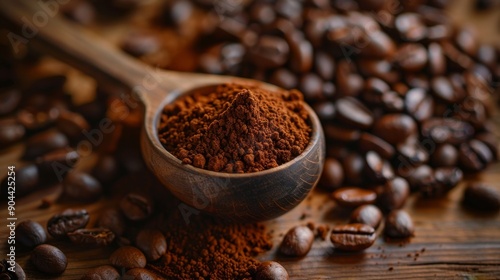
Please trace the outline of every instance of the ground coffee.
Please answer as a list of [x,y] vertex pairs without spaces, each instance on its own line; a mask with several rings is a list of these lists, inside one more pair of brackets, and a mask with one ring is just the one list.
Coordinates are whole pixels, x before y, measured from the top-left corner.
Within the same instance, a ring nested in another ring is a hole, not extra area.
[[289,161],[300,154],[308,144],[311,131],[308,121],[308,114],[304,107],[302,94],[296,90],[276,92],[271,92],[253,85],[224,84],[210,90],[200,90],[165,107],[160,121],[159,134],[160,140],[166,149],[172,153],[184,163],[200,168],[231,173],[256,172],[276,167]]

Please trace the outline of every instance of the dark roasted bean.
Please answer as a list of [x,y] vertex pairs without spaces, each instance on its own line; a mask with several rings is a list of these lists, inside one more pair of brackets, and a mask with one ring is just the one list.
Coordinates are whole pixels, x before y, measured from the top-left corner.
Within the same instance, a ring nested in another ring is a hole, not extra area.
[[77,141],[82,139],[84,135],[83,133],[89,130],[90,126],[83,116],[77,113],[72,112],[68,111],[61,111],[56,123],[58,130],[65,134],[68,138],[73,141]]
[[89,270],[79,279],[82,280],[96,280],[100,279],[113,280],[118,280],[120,279],[120,275],[118,271],[112,266],[108,265],[104,265]]
[[478,134],[474,137],[478,140],[484,143],[491,151],[495,160],[496,159],[498,158],[498,141],[494,134],[487,132],[485,132],[483,133]]
[[374,243],[376,238],[376,234],[374,228],[368,225],[358,223],[360,224],[352,224],[333,226],[330,238],[335,248],[340,250],[347,251],[360,251],[365,249],[369,247]]
[[254,63],[260,67],[265,68],[272,68],[279,67],[283,65],[288,61],[290,49],[288,44],[285,40],[278,37],[266,35],[260,38],[255,46],[251,48],[249,54]]
[[127,269],[138,268],[144,268],[146,264],[146,259],[143,253],[138,249],[134,247],[130,246],[125,246],[119,248],[112,253],[110,257],[110,262],[113,266],[120,267]]
[[23,156],[24,159],[33,159],[51,151],[62,148],[68,146],[68,141],[65,135],[59,132],[55,131],[48,131],[33,136],[28,139],[26,143],[26,149]]
[[39,223],[29,220],[25,220],[18,224],[15,230],[16,234],[16,241],[22,246],[26,248],[32,248],[38,245],[42,244],[46,242],[47,236],[43,227]]
[[118,162],[114,156],[107,154],[101,155],[90,173],[104,186],[110,184],[116,180],[117,180],[121,172],[121,168]]
[[463,201],[465,205],[474,209],[485,211],[498,211],[500,208],[500,193],[497,189],[492,186],[485,183],[478,182],[472,183],[467,186],[463,194]]
[[320,51],[321,52],[316,53],[315,58],[315,68],[318,75],[323,79],[328,81],[333,79],[335,74],[335,62],[333,58],[328,54]]
[[455,42],[456,44],[459,48],[470,56],[474,57],[476,54],[479,46],[478,45],[476,37],[473,33],[471,29],[463,28],[457,34],[455,38]]
[[46,109],[36,109],[30,108],[24,109],[17,111],[16,116],[18,122],[24,126],[29,132],[35,131],[39,131],[45,129],[54,124],[60,113],[60,109],[53,107]]
[[412,72],[416,72],[422,69],[427,65],[428,58],[427,51],[423,45],[419,44],[405,44],[400,47],[397,52],[395,56],[395,63],[405,71]]
[[64,194],[66,198],[76,201],[85,202],[93,201],[99,198],[102,192],[102,186],[95,178],[88,174],[73,170],[69,172],[66,176],[63,181]]
[[402,210],[393,210],[386,218],[385,227],[384,231],[385,235],[391,238],[408,238],[414,236],[414,226],[413,222],[411,218],[406,211]]
[[367,204],[371,204],[375,202],[377,198],[377,194],[372,190],[364,189],[353,187],[345,187],[337,190],[333,192],[332,196],[335,201],[340,205],[348,207],[355,207]]
[[311,249],[314,238],[314,234],[312,230],[305,226],[296,226],[289,230],[284,237],[282,242],[279,248],[279,252],[285,256],[296,257],[302,257],[306,255]]
[[382,220],[382,214],[381,210],[377,207],[373,205],[362,205],[355,209],[352,213],[350,217],[350,223],[359,223],[368,225],[374,228],[375,229],[377,229],[380,224]]
[[270,82],[276,85],[285,89],[292,89],[297,87],[298,85],[298,80],[295,74],[293,73],[289,70],[285,68],[280,68],[273,72],[273,73],[270,78]]
[[299,73],[303,73],[307,72],[312,68],[313,60],[313,48],[310,42],[304,39],[304,35],[300,32],[295,32],[288,36],[287,35],[287,40],[290,47],[290,61],[291,69]]
[[313,108],[316,113],[322,122],[323,121],[329,121],[334,119],[336,112],[335,104],[329,101],[322,101],[324,102],[317,103],[313,105]]
[[400,35],[403,40],[412,41],[418,41],[424,38],[427,34],[427,30],[419,14],[411,13],[403,13],[396,17],[395,22],[395,26]]
[[474,133],[474,128],[469,124],[465,122],[449,118],[432,118],[423,122],[421,128],[421,133],[423,137],[428,138],[435,142],[439,144],[443,143],[458,144],[462,143],[471,137]]
[[407,143],[403,143],[398,145],[397,150],[399,154],[397,158],[398,162],[401,164],[414,166],[418,166],[427,162],[429,158],[429,155],[426,149],[419,143],[415,143],[412,141],[408,141]]
[[375,135],[383,139],[389,143],[395,145],[400,143],[404,143],[409,137],[417,134],[417,126],[414,120],[410,117],[406,115],[402,114],[388,114],[390,115],[385,115],[376,121],[374,125],[373,132]]
[[126,224],[125,219],[123,215],[118,209],[112,208],[108,208],[102,212],[97,222],[97,225],[102,228],[107,228],[114,232],[116,234],[115,235],[119,236],[123,235],[126,227]]
[[20,142],[25,135],[26,131],[24,127],[14,118],[0,119],[0,145],[2,149],[13,144]]
[[340,126],[332,124],[326,124],[324,127],[324,132],[327,139],[329,139],[341,142],[354,142],[359,140],[362,133],[358,130],[353,129]]
[[416,120],[420,122],[425,120],[431,117],[433,113],[434,107],[434,102],[431,96],[424,91],[426,90],[419,88],[413,88],[406,93],[405,100],[405,108],[408,113]]
[[361,91],[363,87],[363,78],[357,74],[353,71],[352,66],[348,61],[343,60],[337,64],[339,65],[336,70],[336,86],[340,95],[344,96],[357,96]]
[[403,207],[409,196],[410,192],[410,188],[408,182],[404,179],[400,177],[397,177],[393,179],[386,182],[378,196],[378,204],[382,209],[386,211],[390,211],[395,209],[399,209]]
[[394,177],[394,173],[392,167],[389,162],[380,157],[377,153],[373,151],[368,151],[365,156],[365,163],[364,172],[370,180],[376,183],[382,183]]
[[423,185],[421,185],[419,191],[423,196],[430,197],[440,197],[444,195],[452,189],[462,180],[463,176],[463,172],[459,168],[453,167],[442,167],[434,170],[434,183]]
[[93,246],[106,246],[112,243],[115,238],[115,234],[111,230],[103,228],[83,229],[84,228],[73,231],[67,234],[72,243],[79,245],[95,247]]
[[167,245],[166,240],[163,234],[159,230],[149,229],[145,229],[140,231],[137,236],[135,242],[135,246],[143,252],[146,257],[147,261],[155,261],[164,255],[167,249]]
[[344,174],[342,166],[340,162],[334,158],[328,157],[325,161],[322,174],[319,182],[319,186],[326,190],[333,190],[340,187],[342,183],[344,178]]
[[59,275],[63,273],[66,269],[67,265],[67,259],[64,253],[59,249],[51,245],[46,244],[42,244],[37,246],[31,253],[30,260],[39,271],[49,274],[54,275]]
[[[40,174],[37,166],[33,164],[30,164],[15,170],[16,174],[15,179],[15,196],[20,197],[26,195],[34,191],[39,184],[40,180]],[[7,197],[9,189],[9,182],[12,182],[11,176],[8,176],[3,179],[1,186],[2,192],[2,199],[5,199]]]
[[347,184],[358,185],[362,185],[365,181],[363,177],[364,165],[365,165],[363,157],[360,154],[352,153],[344,158],[342,161],[342,165],[344,172],[344,179]]
[[15,111],[20,103],[22,95],[21,94],[18,89],[12,88],[6,88],[8,89],[4,89],[0,90],[0,116],[7,115]]
[[80,156],[77,152],[69,148],[64,148],[55,150],[36,158],[35,162],[39,169],[40,174],[44,177],[44,181],[51,182],[55,181],[55,179],[62,181],[67,172],[73,168],[79,160]]
[[440,45],[436,43],[431,43],[428,47],[428,51],[429,69],[433,75],[439,76],[444,74],[446,70],[446,61],[444,56],[443,51]]
[[462,101],[465,97],[465,92],[454,87],[448,78],[441,76],[439,77],[434,77],[431,82],[432,91],[436,97],[445,102],[450,103],[457,103]]
[[255,275],[256,280],[288,280],[289,276],[285,268],[280,264],[276,262],[272,261],[265,261],[267,262],[263,262],[257,267],[256,276]]
[[[0,279],[10,280],[11,279],[22,280],[26,280],[26,275],[22,267],[16,262],[15,261],[13,266],[11,261],[6,259],[3,259],[0,263]],[[14,271],[8,269],[11,267],[13,267]]]
[[321,97],[323,93],[323,82],[319,76],[313,73],[309,73],[304,75],[300,78],[300,82],[299,87],[300,89],[303,93],[306,100],[322,99],[321,98]]
[[453,145],[449,144],[441,144],[443,145],[439,145],[431,155],[430,163],[434,166],[437,167],[449,167],[454,166],[457,164],[458,158],[458,151]]
[[347,126],[351,126],[356,128],[365,129],[369,128],[373,124],[374,120],[373,116],[370,110],[359,101],[352,97],[344,97],[336,100],[336,118]]
[[144,268],[134,268],[130,269],[125,273],[123,278],[132,277],[132,279],[137,280],[156,280],[161,279],[155,274],[149,270]]
[[493,159],[493,155],[488,147],[483,142],[473,139],[466,143],[461,144],[459,148],[459,161],[460,165],[464,170],[471,171],[479,171],[484,169],[491,163]]
[[409,168],[405,174],[399,174],[407,180],[411,188],[411,190],[418,191],[421,187],[425,187],[426,185],[430,185],[435,183],[434,172],[430,166],[426,165],[422,165],[415,168]]
[[364,76],[369,77],[375,77],[381,79],[390,84],[396,83],[400,77],[400,73],[398,73],[393,64],[386,60],[360,60],[358,62],[360,71]]
[[50,235],[55,238],[59,238],[66,237],[67,234],[76,230],[83,228],[88,224],[89,220],[89,215],[87,211],[83,209],[79,210],[67,209],[61,213],[53,216],[48,220],[47,225],[47,229]]
[[395,150],[393,146],[382,139],[378,137],[368,133],[362,133],[359,142],[359,149],[364,152],[373,151],[380,155],[383,159],[391,159],[395,153]]
[[153,203],[150,198],[140,194],[134,193],[129,193],[121,199],[120,204],[120,209],[128,219],[134,221],[138,221],[143,220],[147,218],[152,214],[153,208]]

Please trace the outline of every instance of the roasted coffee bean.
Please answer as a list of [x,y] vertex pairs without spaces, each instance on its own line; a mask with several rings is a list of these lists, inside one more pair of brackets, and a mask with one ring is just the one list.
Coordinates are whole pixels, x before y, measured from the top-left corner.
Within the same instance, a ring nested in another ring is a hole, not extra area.
[[403,71],[412,72],[416,72],[424,68],[427,64],[428,58],[427,51],[423,45],[419,44],[403,44],[398,50],[394,58],[395,62]]
[[126,223],[125,219],[123,215],[118,209],[114,208],[108,208],[103,211],[100,216],[97,222],[97,225],[102,228],[106,228],[111,230],[117,236],[121,236],[124,234],[126,227]]
[[252,6],[252,7],[250,11],[250,16],[251,20],[255,21],[261,24],[270,24],[275,20],[276,16],[276,14],[273,8],[270,4],[264,3],[257,3]]
[[336,189],[340,187],[342,183],[344,178],[344,174],[342,166],[340,162],[334,158],[330,157],[326,157],[324,165],[322,174],[319,183],[318,183],[320,187],[326,190],[332,190]]
[[343,96],[357,96],[361,91],[363,87],[363,78],[354,71],[353,72],[352,66],[348,61],[342,60],[338,64],[336,71],[335,83],[339,93]]
[[333,120],[336,114],[336,108],[334,103],[329,101],[322,101],[324,102],[320,102],[313,105],[313,108],[315,112],[318,116],[320,120],[324,122]]
[[433,166],[438,167],[449,167],[454,166],[457,164],[458,158],[458,151],[453,145],[449,144],[442,144],[437,147],[435,151],[431,155],[430,161]]
[[432,91],[436,97],[445,102],[450,103],[457,103],[462,101],[465,97],[465,92],[454,87],[448,78],[441,76],[432,78],[431,83]]
[[135,246],[143,252],[146,257],[147,261],[154,261],[159,259],[165,253],[167,249],[167,245],[166,240],[163,234],[159,230],[149,229],[144,229],[139,232],[137,236],[135,242]]
[[39,169],[40,173],[43,177],[44,181],[50,183],[56,180],[62,181],[67,172],[75,166],[81,156],[75,151],[70,148],[63,148],[61,149],[55,150],[36,158],[35,162]]
[[482,132],[484,133],[477,134],[474,138],[484,143],[491,151],[494,159],[497,159],[498,157],[498,141],[496,137],[493,133],[487,132]]
[[[6,259],[3,259],[0,263],[0,279],[11,280],[9,279],[22,280],[26,280],[26,275],[24,271],[20,265],[16,262],[15,262],[14,266],[11,266],[11,261]],[[8,269],[12,267],[13,267],[14,271]]]
[[421,133],[423,137],[428,138],[435,142],[439,144],[444,143],[456,144],[460,144],[464,142],[470,138],[474,133],[474,128],[469,124],[465,122],[449,118],[432,118],[423,122],[421,128]]
[[314,234],[312,230],[306,226],[297,226],[290,229],[284,237],[282,242],[279,248],[279,252],[285,256],[294,257],[302,257],[306,255],[310,250],[312,246],[314,238]]
[[372,228],[377,229],[380,224],[382,220],[382,214],[381,210],[377,207],[373,205],[362,205],[355,209],[352,213],[350,217],[350,223],[359,223],[371,226]]
[[265,68],[272,68],[279,67],[283,65],[288,61],[290,49],[288,43],[284,39],[274,36],[265,35],[260,37],[256,45],[250,49],[249,55],[253,62],[260,67]]
[[[39,184],[40,180],[40,174],[37,166],[33,164],[29,164],[18,169],[15,169],[15,193],[16,197],[21,197],[26,195],[34,191]],[[14,181],[12,176],[8,176],[3,179],[1,186],[2,192],[2,199],[4,199],[8,196],[8,192],[13,190],[8,188],[10,187]],[[11,183],[11,185],[8,184]]]
[[58,130],[65,134],[71,141],[77,141],[82,139],[84,135],[83,132],[90,130],[90,126],[84,117],[80,114],[68,111],[61,111],[56,123]]
[[191,1],[181,0],[172,1],[166,2],[162,12],[159,20],[163,23],[169,25],[173,25],[178,27],[182,27],[182,25],[186,23],[192,15],[194,11],[193,5]]
[[431,43],[428,47],[428,52],[429,70],[431,71],[432,75],[439,76],[444,74],[446,70],[446,61],[441,46],[437,43]]
[[313,73],[309,73],[304,75],[300,78],[299,87],[300,89],[303,93],[306,100],[310,100],[321,99],[323,92],[323,82],[319,76]]
[[24,127],[13,118],[6,118],[0,120],[0,145],[2,149],[16,143],[20,142],[25,135],[26,131]]
[[22,96],[18,89],[12,88],[7,88],[5,89],[1,89],[0,92],[0,116],[7,115],[15,111],[20,103]]
[[362,74],[367,77],[375,77],[381,79],[389,84],[393,84],[397,82],[400,78],[400,74],[394,66],[393,64],[386,60],[358,60],[358,66]]
[[462,143],[459,148],[459,164],[464,170],[476,172],[484,169],[491,163],[493,159],[493,155],[490,149],[482,142],[474,139],[464,143]]
[[375,122],[373,130],[374,134],[379,137],[391,144],[396,145],[404,142],[411,136],[416,135],[417,131],[417,126],[414,120],[410,117],[406,115],[402,114],[389,114],[383,116]]
[[421,187],[435,183],[434,172],[430,166],[426,165],[422,165],[414,168],[410,168],[399,174],[401,176],[405,178],[408,182],[412,191],[418,191]]
[[421,185],[419,191],[423,196],[428,197],[440,197],[444,195],[452,189],[462,180],[463,176],[463,172],[459,168],[453,167],[442,167],[434,170],[434,183],[423,185]]
[[407,212],[403,210],[395,210],[390,212],[386,218],[385,227],[384,232],[387,237],[394,238],[408,238],[414,236],[414,226],[413,222],[411,218]]
[[147,218],[152,214],[153,208],[153,201],[148,197],[140,194],[134,193],[129,193],[121,199],[120,204],[120,208],[122,212],[129,220],[135,221],[139,221],[143,220]]
[[17,242],[22,246],[26,248],[32,248],[38,245],[45,243],[47,239],[47,236],[43,227],[38,223],[31,220],[25,220],[18,224],[15,229]]
[[374,120],[373,115],[370,110],[359,101],[352,97],[344,97],[336,100],[336,118],[341,122],[347,126],[350,126],[361,129],[367,129],[373,124]]
[[479,46],[478,45],[476,37],[472,30],[467,28],[463,28],[456,34],[455,41],[456,45],[463,51],[470,56],[473,57],[476,55]]
[[286,270],[282,265],[276,262],[272,261],[265,261],[267,262],[263,262],[257,266],[256,277],[255,275],[256,280],[288,280],[289,278],[288,272]]
[[387,92],[391,90],[388,84],[384,81],[380,79],[376,78],[369,78],[365,83],[364,90],[361,96],[364,101],[370,104],[376,105],[380,105],[383,104],[383,95]]
[[103,228],[83,229],[84,228],[73,231],[67,234],[72,243],[79,245],[95,247],[100,246],[106,246],[112,243],[115,238],[115,234],[111,230]]
[[491,45],[487,44],[482,44],[478,49],[476,56],[479,61],[491,69],[494,69],[497,59],[497,54],[495,49],[496,48]]
[[415,13],[404,13],[397,16],[394,23],[396,29],[399,33],[401,38],[408,41],[419,41],[423,39],[427,34],[427,29],[420,15]]
[[62,183],[64,188],[63,192],[65,197],[72,200],[76,201],[85,202],[93,201],[99,198],[102,192],[102,187],[100,183],[93,177],[89,174],[73,170],[73,171],[68,172]]
[[335,61],[332,56],[331,56],[327,53],[320,51],[316,53],[314,62],[316,71],[319,76],[323,79],[328,81],[333,79],[335,75]]
[[119,280],[121,276],[120,275],[118,271],[112,266],[108,265],[104,265],[91,269],[84,274],[80,279],[81,280],[105,280],[103,279],[110,280]]
[[285,89],[292,89],[297,87],[298,85],[298,81],[297,77],[294,73],[289,70],[285,68],[280,68],[273,72],[273,73],[270,78],[269,82]]
[[37,246],[31,253],[30,260],[35,267],[40,271],[48,274],[55,275],[59,275],[63,273],[66,269],[67,265],[67,259],[64,253],[59,249],[51,245],[46,244],[42,244]]
[[395,150],[393,146],[384,140],[378,137],[368,133],[362,133],[359,142],[359,148],[362,152],[366,152],[373,151],[380,155],[383,159],[391,159],[395,153]]
[[405,98],[405,109],[413,118],[419,122],[423,121],[430,118],[432,116],[434,108],[434,102],[432,97],[426,93],[424,89],[418,88],[413,88],[406,93]]
[[365,161],[364,172],[371,181],[376,182],[380,182],[382,183],[394,177],[394,173],[392,167],[389,162],[381,158],[377,153],[373,151],[368,151],[364,157]]
[[16,116],[17,121],[24,126],[27,131],[32,132],[37,132],[47,128],[54,124],[58,117],[60,113],[59,109],[55,107],[40,109],[28,108],[17,111]]
[[130,246],[125,246],[119,248],[112,253],[110,257],[110,263],[114,266],[123,268],[127,269],[138,268],[144,268],[146,264],[146,259],[143,253],[138,249],[134,247]]
[[68,140],[65,135],[57,131],[50,130],[33,136],[28,139],[26,143],[26,149],[22,159],[31,160],[44,154],[57,149],[64,148],[68,146]]
[[132,279],[137,280],[155,280],[162,279],[149,270],[144,268],[133,268],[131,269],[130,269],[125,273],[123,278],[131,277]]
[[92,176],[94,176],[103,186],[103,187],[116,181],[119,177],[121,172],[121,168],[118,162],[115,157],[109,154],[103,154],[105,155],[100,155],[98,160],[91,172]]
[[299,73],[303,73],[308,72],[312,68],[313,60],[313,48],[310,42],[306,40],[301,32],[296,31],[286,37],[290,48],[290,65],[292,70]]
[[457,71],[461,71],[472,68],[475,62],[467,55],[454,46],[451,42],[444,41],[442,43],[443,51],[447,59],[447,64],[449,69]]
[[89,220],[89,213],[84,209],[79,210],[67,209],[61,213],[53,216],[48,220],[47,225],[47,229],[50,235],[56,238],[61,238],[66,237],[67,234],[76,230],[83,228],[88,224]]
[[398,144],[397,149],[398,155],[397,159],[400,164],[404,165],[419,166],[427,162],[429,158],[429,154],[425,148],[419,143],[414,143],[414,141],[409,141],[406,143]]
[[359,223],[355,223],[353,224],[342,225],[334,226],[332,229],[330,238],[335,248],[340,250],[347,251],[360,251],[365,249],[371,246],[375,242],[376,238],[376,234],[374,228],[368,225]]
[[332,124],[327,124],[325,125],[324,126],[324,132],[327,139],[329,139],[340,142],[354,142],[359,140],[362,133],[358,130],[353,129],[336,125]]
[[485,183],[476,182],[468,185],[464,191],[463,196],[463,203],[467,206],[477,210],[486,211],[498,211],[500,208],[500,194],[499,190],[492,186]]
[[355,207],[367,204],[371,204],[375,202],[377,198],[377,194],[371,190],[354,187],[343,187],[333,192],[332,196],[335,201],[340,205],[347,207]]
[[356,153],[352,153],[344,158],[342,161],[342,165],[344,172],[344,179],[347,184],[358,185],[362,185],[365,181],[363,175],[364,168],[365,163],[363,157]]
[[405,204],[410,194],[410,187],[408,181],[400,177],[397,177],[391,180],[390,180],[385,183],[381,191],[378,195],[378,205],[385,211],[389,211],[402,208]]

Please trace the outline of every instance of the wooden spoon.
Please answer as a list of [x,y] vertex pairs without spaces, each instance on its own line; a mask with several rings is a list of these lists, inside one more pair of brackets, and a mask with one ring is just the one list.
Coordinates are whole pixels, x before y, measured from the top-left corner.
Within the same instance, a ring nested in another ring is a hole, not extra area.
[[[319,120],[312,109],[306,105],[311,120],[312,132],[310,142],[302,154],[291,161],[272,169],[254,173],[236,174],[209,171],[182,164],[180,160],[164,149],[159,140],[157,130],[160,115],[163,107],[178,97],[195,89],[229,82],[242,83],[256,83],[262,87],[275,91],[280,89],[269,84],[241,78],[193,73],[184,73],[154,69],[120,52],[94,36],[62,19],[55,13],[51,13],[41,7],[38,1],[17,0],[13,1],[0,1],[0,13],[15,30],[21,30],[16,33],[9,33],[10,38],[24,38],[20,44],[27,44],[56,57],[95,78],[101,82],[110,83],[130,89],[144,106],[145,115],[141,139],[142,154],[149,168],[168,189],[186,204],[178,206],[185,217],[203,211],[235,220],[263,220],[276,217],[290,210],[303,200],[319,179],[323,167],[325,148],[323,132]],[[53,10],[61,10],[60,3],[68,0],[51,0]],[[32,33],[26,32],[32,27]],[[13,44],[14,49],[20,45]]]

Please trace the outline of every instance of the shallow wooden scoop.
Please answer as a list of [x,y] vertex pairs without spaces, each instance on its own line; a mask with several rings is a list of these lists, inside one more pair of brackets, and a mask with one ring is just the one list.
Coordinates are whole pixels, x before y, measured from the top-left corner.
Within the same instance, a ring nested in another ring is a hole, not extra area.
[[[62,19],[55,13],[50,14],[40,6],[40,1],[14,0],[16,1],[0,1],[0,15],[19,32],[9,36],[19,36],[25,39],[21,44],[25,43],[62,60],[102,82],[110,83],[130,89],[136,97],[144,106],[145,113],[143,130],[141,136],[142,154],[147,165],[163,184],[177,197],[191,207],[220,216],[240,221],[263,220],[276,217],[290,210],[302,201],[317,182],[321,173],[324,160],[325,148],[323,132],[320,122],[312,109],[306,105],[312,125],[312,135],[309,144],[301,155],[289,162],[275,168],[255,173],[233,174],[209,171],[182,164],[180,160],[164,149],[159,140],[157,132],[159,117],[164,106],[183,94],[187,94],[194,89],[230,82],[243,83],[256,83],[265,88],[277,91],[277,87],[257,81],[233,77],[191,73],[184,73],[154,69],[120,52],[94,36]],[[29,21],[37,34],[23,34],[28,28]],[[65,0],[54,0],[50,3],[68,2]],[[187,211],[192,208],[186,207]]]

